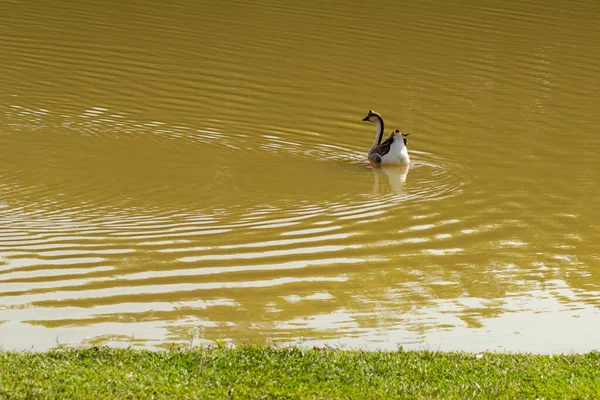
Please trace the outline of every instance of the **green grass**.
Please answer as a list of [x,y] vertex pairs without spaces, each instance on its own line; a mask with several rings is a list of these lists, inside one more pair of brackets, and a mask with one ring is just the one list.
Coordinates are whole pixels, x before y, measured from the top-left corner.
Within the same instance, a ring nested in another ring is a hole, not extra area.
[[555,356],[488,353],[484,355],[422,351],[374,352],[327,350],[280,349],[254,346],[235,349],[209,349],[166,351],[120,350],[113,349],[59,350],[42,353],[0,352],[0,398],[54,398],[58,399],[73,398],[270,398],[352,398],[461,398],[600,398],[600,353]]

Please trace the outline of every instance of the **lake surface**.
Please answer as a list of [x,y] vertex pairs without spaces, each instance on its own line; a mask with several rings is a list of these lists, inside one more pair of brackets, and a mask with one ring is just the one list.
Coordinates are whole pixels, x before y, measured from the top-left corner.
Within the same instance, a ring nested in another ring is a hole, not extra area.
[[[395,1],[240,1],[20,1],[0,0],[0,345],[3,349],[48,349],[58,344],[167,347],[225,340],[235,343],[274,343],[374,349],[417,348],[510,351],[560,352],[597,350],[600,319],[600,2],[465,1],[458,5],[427,1],[402,4]],[[410,168],[372,168],[364,158],[376,132],[373,125],[360,121],[371,108],[384,115],[387,133],[396,128],[409,134]]]

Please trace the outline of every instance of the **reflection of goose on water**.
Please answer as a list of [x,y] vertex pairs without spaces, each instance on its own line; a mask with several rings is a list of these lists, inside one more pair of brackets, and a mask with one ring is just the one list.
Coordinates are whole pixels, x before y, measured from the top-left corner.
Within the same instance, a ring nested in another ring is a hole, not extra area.
[[384,165],[377,168],[373,168],[373,171],[375,179],[373,192],[377,194],[383,194],[392,193],[399,194],[405,191],[405,184],[409,168],[409,164],[402,164],[400,165]]
[[384,130],[384,121],[382,116],[378,113],[370,110],[368,114],[362,121],[376,122],[376,135],[375,140],[368,154],[368,159],[377,164],[409,164],[410,161],[406,145],[407,143],[406,134],[401,133],[397,130],[392,133],[381,143]]

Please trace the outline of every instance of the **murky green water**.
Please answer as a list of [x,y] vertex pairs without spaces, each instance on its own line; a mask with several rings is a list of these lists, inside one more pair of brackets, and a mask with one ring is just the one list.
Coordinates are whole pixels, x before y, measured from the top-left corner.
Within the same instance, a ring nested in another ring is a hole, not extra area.
[[[471,1],[453,5],[430,1],[402,4],[395,2],[252,2],[4,1],[0,6],[0,347],[21,349],[99,343],[161,347],[220,338],[236,342],[328,344],[368,348],[419,348],[558,352],[597,349],[596,331],[600,328],[600,134],[600,6],[597,2]],[[360,122],[370,108],[386,117],[386,130],[409,132],[410,168],[372,168],[364,159],[375,133],[373,125]]]

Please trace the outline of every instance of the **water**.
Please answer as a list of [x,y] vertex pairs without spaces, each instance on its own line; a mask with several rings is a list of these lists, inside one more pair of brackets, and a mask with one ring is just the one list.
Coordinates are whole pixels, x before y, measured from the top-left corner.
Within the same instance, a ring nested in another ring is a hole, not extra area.
[[[180,2],[0,2],[0,347],[11,349],[48,349],[58,344],[169,347],[222,339],[239,343],[325,344],[372,349],[415,348],[557,352],[595,350],[600,322],[599,136],[600,72],[600,5],[594,2],[475,1],[454,5],[425,1],[413,4],[345,2]],[[408,133],[411,168],[372,168],[364,159],[375,133],[374,126],[360,121],[371,108],[383,114],[388,132],[395,128]]]

